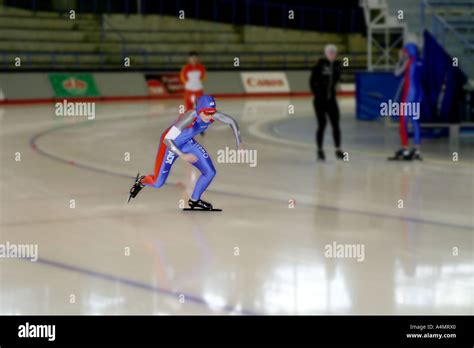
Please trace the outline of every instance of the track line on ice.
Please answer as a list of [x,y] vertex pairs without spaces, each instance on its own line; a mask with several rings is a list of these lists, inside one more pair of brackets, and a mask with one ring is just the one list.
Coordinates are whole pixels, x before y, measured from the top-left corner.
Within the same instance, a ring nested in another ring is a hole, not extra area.
[[[415,217],[404,216],[367,211],[349,208],[343,208],[335,206],[330,206],[307,202],[301,202],[300,205],[311,207],[315,207],[319,209],[328,210],[344,213],[347,213],[387,219],[391,219],[414,223],[427,224],[467,230],[472,231],[473,226],[433,220],[429,220]],[[114,176],[130,179],[134,179],[135,175],[125,174],[95,166],[74,161],[46,151],[40,148],[37,144],[37,140],[43,136],[64,129],[79,126],[90,125],[90,122],[85,121],[80,123],[60,125],[46,130],[36,134],[30,140],[30,146],[39,153],[53,160],[57,161],[83,169]],[[278,198],[246,194],[242,194],[237,192],[232,192],[210,188],[206,191],[231,196],[277,202],[287,204],[287,201]],[[120,119],[127,119],[132,117],[137,118],[145,118],[149,115],[141,116],[134,115],[122,117]],[[116,119],[106,119],[99,122],[116,121]],[[176,185],[176,182],[169,182],[164,185]]]
[[230,305],[226,305],[219,308],[216,306],[211,304],[207,301],[197,296],[183,292],[178,292],[152,286],[148,284],[134,280],[88,269],[73,265],[51,260],[38,258],[37,263],[44,265],[61,269],[105,280],[123,284],[143,290],[160,294],[172,297],[178,300],[180,295],[184,295],[185,301],[189,301],[198,304],[203,305],[211,309],[219,309],[231,313],[247,315],[254,315],[258,314],[244,309],[237,309]]

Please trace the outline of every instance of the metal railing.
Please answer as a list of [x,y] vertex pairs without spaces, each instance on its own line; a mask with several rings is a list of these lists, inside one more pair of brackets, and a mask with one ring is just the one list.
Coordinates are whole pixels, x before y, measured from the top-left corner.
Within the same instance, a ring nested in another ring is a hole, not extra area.
[[[177,70],[186,62],[187,53],[136,51],[122,51],[120,55],[109,52],[53,52],[24,51],[20,52],[1,52],[0,69],[14,71],[14,57],[22,57],[22,70],[44,67],[48,67],[48,69],[109,70],[123,69],[123,59],[129,56],[131,64],[129,70]],[[225,52],[201,53],[201,59],[208,69],[226,69],[230,70],[241,69],[309,69],[314,65],[318,57],[314,53],[308,52]],[[341,53],[341,56],[348,57],[352,62],[365,57],[365,52],[353,52],[351,53]],[[360,64],[355,63],[351,65],[351,71],[365,68],[365,62]],[[234,67],[234,57],[239,57],[240,66]]]
[[[436,13],[436,6],[431,5],[428,0],[422,0],[421,3],[420,20],[422,31],[424,29],[428,30],[445,49],[453,56],[458,57],[460,66],[471,79],[474,78],[474,43],[470,42],[464,35],[457,30],[443,18]],[[450,6],[458,6],[463,5],[460,3],[451,3]],[[445,4],[440,2],[435,4],[441,4]]]

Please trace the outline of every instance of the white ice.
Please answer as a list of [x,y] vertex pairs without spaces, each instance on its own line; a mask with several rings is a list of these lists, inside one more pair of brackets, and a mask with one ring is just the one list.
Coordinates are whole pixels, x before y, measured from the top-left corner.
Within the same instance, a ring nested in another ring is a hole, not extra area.
[[[344,150],[349,153],[349,162],[336,161],[333,153],[330,124],[325,132],[327,163],[316,163],[314,141],[315,122],[310,98],[218,99],[219,109],[239,120],[246,149],[257,149],[257,165],[216,163],[217,150],[235,146],[232,132],[227,126],[214,123],[204,137],[197,138],[213,157],[218,174],[203,198],[224,210],[220,213],[186,213],[179,209],[180,200],[187,198],[199,174],[179,159],[175,164],[166,185],[160,189],[145,188],[135,200],[127,204],[128,191],[136,173],[151,174],[161,132],[176,118],[180,100],[133,103],[97,103],[95,119],[55,116],[53,105],[12,106],[0,108],[1,144],[1,218],[0,243],[38,244],[39,258],[35,263],[26,259],[0,258],[0,314],[175,314],[200,313],[318,314],[473,314],[474,274],[473,251],[474,182],[472,141],[464,137],[456,148],[449,146],[446,138],[425,140],[423,146],[424,161],[413,163],[388,162],[384,159],[398,147],[397,129],[378,123],[354,121],[354,100],[341,99]],[[363,246],[364,259],[325,257],[325,247],[334,244]],[[288,104],[295,105],[295,114],[288,114]],[[459,161],[453,161],[452,152],[459,152]]]

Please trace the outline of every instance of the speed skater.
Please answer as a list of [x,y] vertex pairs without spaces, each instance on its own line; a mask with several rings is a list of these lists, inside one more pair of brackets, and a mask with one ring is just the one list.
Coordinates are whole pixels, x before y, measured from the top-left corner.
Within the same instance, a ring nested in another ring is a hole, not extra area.
[[201,199],[201,196],[210,184],[216,174],[216,170],[213,164],[210,156],[204,147],[197,142],[194,137],[206,129],[216,120],[221,122],[230,126],[235,136],[237,148],[241,149],[241,138],[238,124],[233,118],[217,110],[215,99],[209,95],[204,95],[198,98],[195,109],[187,112],[182,115],[169,127],[162,134],[155,163],[154,173],[146,176],[138,176],[130,191],[130,198],[135,198],[144,186],[159,188],[164,185],[174,162],[179,157],[196,167],[202,173],[197,181],[193,192],[188,202],[191,209],[195,208],[207,210],[213,209],[212,204]]
[[[421,103],[423,96],[423,92],[421,84],[421,69],[422,65],[417,46],[415,43],[406,43],[401,52],[401,58],[395,70],[395,75],[399,76],[403,74],[402,83],[402,88],[401,103]],[[400,126],[400,135],[402,148],[395,152],[393,157],[387,158],[390,160],[411,160],[413,159],[422,160],[420,149],[421,137],[419,120],[411,115],[404,115],[402,110],[399,116]],[[411,120],[414,142],[414,147],[410,152],[409,148],[407,132],[408,124],[408,120]]]

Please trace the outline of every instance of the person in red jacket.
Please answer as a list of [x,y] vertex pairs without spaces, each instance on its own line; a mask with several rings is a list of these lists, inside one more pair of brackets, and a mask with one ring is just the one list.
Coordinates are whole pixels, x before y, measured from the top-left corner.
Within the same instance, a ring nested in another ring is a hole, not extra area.
[[182,69],[180,74],[180,78],[185,87],[184,97],[185,101],[185,112],[195,108],[195,104],[198,98],[204,94],[203,87],[202,83],[206,76],[206,70],[204,66],[199,62],[199,58],[197,52],[193,51],[189,53],[188,62]]

